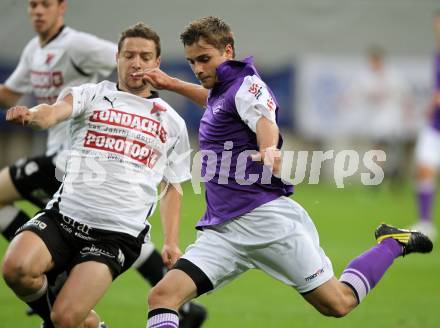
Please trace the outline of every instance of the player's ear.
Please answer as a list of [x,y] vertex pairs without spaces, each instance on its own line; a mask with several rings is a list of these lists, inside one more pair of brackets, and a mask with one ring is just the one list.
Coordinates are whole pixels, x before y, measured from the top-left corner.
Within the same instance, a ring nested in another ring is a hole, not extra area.
[[160,66],[161,61],[161,57],[160,56],[156,58],[156,65],[158,69]]
[[234,50],[231,44],[227,44],[225,47],[224,54],[225,58],[229,59],[233,59],[234,57]]
[[59,4],[60,15],[64,17],[65,11],[66,13],[67,5],[67,0],[56,0],[60,3]]

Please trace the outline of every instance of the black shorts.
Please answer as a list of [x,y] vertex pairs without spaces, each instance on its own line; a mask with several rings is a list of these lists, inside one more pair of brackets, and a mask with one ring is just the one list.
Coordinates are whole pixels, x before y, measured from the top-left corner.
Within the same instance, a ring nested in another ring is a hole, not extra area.
[[57,180],[56,176],[57,174],[61,181],[62,175],[58,172],[56,174],[56,167],[53,162],[55,156],[38,156],[40,157],[24,158],[19,160],[9,167],[9,170],[12,181],[17,190],[24,199],[28,200],[40,208],[44,208],[55,192],[59,189],[61,182]]
[[40,212],[33,218],[16,231],[16,235],[23,231],[31,231],[35,233],[44,241],[52,256],[55,266],[52,273],[57,274],[65,271],[69,271],[76,265],[83,262],[92,261],[103,263],[109,267],[114,279],[129,268],[139,256],[146,231],[142,233],[137,238],[128,234],[98,229],[80,223],[53,210],[45,210]]

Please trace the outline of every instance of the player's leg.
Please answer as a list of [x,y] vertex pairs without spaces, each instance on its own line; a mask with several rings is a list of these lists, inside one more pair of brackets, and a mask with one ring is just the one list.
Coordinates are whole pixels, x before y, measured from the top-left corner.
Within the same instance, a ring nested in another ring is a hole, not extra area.
[[16,201],[22,199],[22,197],[16,188],[12,180],[11,173],[10,174],[11,167],[5,167],[0,172],[0,231],[5,238],[9,241],[13,238],[17,229],[29,220],[29,218],[24,212],[17,208],[11,205]]
[[[328,315],[339,317],[347,314],[376,286],[382,277],[397,257],[403,256],[412,253],[427,253],[431,251],[433,246],[428,237],[419,232],[396,228],[382,223],[376,230],[375,234],[378,244],[365,252],[351,261],[340,277],[339,281],[334,278],[309,293],[304,294],[305,299],[322,313]],[[335,304],[340,304],[340,307],[335,307]]]
[[139,256],[144,234],[137,238],[126,234],[93,228],[58,213],[56,217],[59,222],[59,229],[63,231],[65,238],[75,253],[68,261],[67,266],[68,276],[57,296],[51,314],[51,319],[57,327],[77,327],[84,324],[90,312],[104,294],[114,279],[132,266],[134,262]]
[[165,276],[149,293],[148,302],[149,310],[147,327],[155,327],[168,322],[170,325],[165,327],[179,327],[179,320],[178,309],[186,302],[196,297],[197,295],[197,287],[192,278],[183,271],[176,269],[172,269]]
[[[270,275],[295,288],[304,295],[305,299],[324,315],[339,317],[346,315],[357,305],[378,282],[397,257],[415,252],[425,253],[432,251],[432,243],[427,237],[420,233],[398,229],[382,224],[376,231],[376,237],[379,243],[351,261],[338,281],[334,276],[331,263],[319,245],[319,238],[315,226],[306,212],[299,204],[285,197],[281,197],[241,217],[237,222],[247,227],[246,231],[256,231],[245,238],[241,234],[240,239],[250,245],[257,245],[248,249],[248,254],[253,260],[256,266]],[[264,236],[274,236],[272,240],[267,240],[267,245],[261,247]],[[258,235],[262,236],[259,242]]]
[[440,132],[436,132],[431,127],[426,127],[421,133],[417,142],[415,153],[416,161],[416,199],[419,211],[418,223],[411,228],[421,231],[430,237],[435,240],[437,233],[433,220],[433,208],[435,197],[436,188],[437,170],[440,165],[440,152],[436,150],[440,149]]
[[86,261],[78,264],[74,266],[58,295],[52,308],[51,319],[55,327],[60,327],[67,328],[80,326],[87,327],[98,326],[99,320],[91,311],[105,293],[113,280],[112,274],[108,266],[103,263],[92,261]]
[[12,205],[14,201],[25,199],[31,202],[35,205],[41,208],[45,207],[48,200],[58,189],[61,183],[55,178],[55,168],[53,156],[41,156],[18,160],[12,165],[0,171],[0,230],[7,240],[12,240],[16,230],[30,219],[24,212]]
[[53,263],[52,256],[46,245],[38,235],[31,231],[23,231],[15,237],[9,246],[4,259],[2,270],[4,280],[17,296],[31,307],[46,321],[50,323],[50,302],[54,300],[48,288],[47,278],[45,272],[49,270],[53,267]]
[[140,255],[133,265],[132,267],[137,270],[139,274],[153,286],[155,286],[164,276],[167,270],[164,264],[161,256],[152,243],[148,242],[142,245],[142,249]]
[[230,222],[217,229],[206,229],[198,234],[196,242],[188,247],[184,255],[178,260],[176,264],[155,287],[151,289],[148,298],[149,311],[147,327],[164,326],[168,322],[171,327],[179,327],[179,320],[177,309],[190,300],[214,289],[223,286],[236,278],[253,266],[239,249],[229,241],[234,240],[235,232],[229,228]]
[[[143,278],[149,282],[151,286],[155,286],[164,276],[167,271],[167,269],[164,264],[161,256],[152,243],[148,242],[143,244],[140,256],[133,265],[133,268],[137,270],[143,277]],[[205,320],[207,315],[206,309],[202,305],[191,302],[187,302],[178,309],[180,321],[179,326],[183,328],[195,328],[200,327]]]
[[[281,197],[259,207],[235,220],[236,230],[243,232],[236,238],[247,245],[247,255],[258,268],[274,278],[296,289],[321,312],[327,315],[340,316],[358,304],[351,289],[338,281],[334,278],[333,269],[330,261],[320,247],[318,234],[312,221],[305,210],[297,203],[286,197]],[[319,298],[320,302],[314,300]]]

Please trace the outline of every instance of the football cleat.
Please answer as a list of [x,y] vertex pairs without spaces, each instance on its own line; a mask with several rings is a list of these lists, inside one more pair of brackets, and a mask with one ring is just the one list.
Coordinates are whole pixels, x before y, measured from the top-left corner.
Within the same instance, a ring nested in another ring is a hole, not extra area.
[[179,310],[179,328],[197,328],[201,327],[207,316],[207,312],[205,308],[201,305],[193,302],[188,302],[182,306]]
[[385,224],[381,224],[375,231],[375,236],[378,243],[387,238],[392,238],[399,242],[399,243],[403,248],[402,256],[412,253],[428,253],[432,251],[433,247],[433,243],[427,236],[420,232],[415,230],[411,230],[401,229]]

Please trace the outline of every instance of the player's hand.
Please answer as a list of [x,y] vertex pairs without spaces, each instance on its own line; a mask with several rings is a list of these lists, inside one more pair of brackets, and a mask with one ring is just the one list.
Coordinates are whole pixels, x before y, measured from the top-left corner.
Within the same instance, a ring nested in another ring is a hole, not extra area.
[[274,146],[272,146],[259,151],[259,152],[251,155],[251,159],[254,161],[258,161],[267,166],[271,169],[273,174],[276,176],[278,176],[280,172],[281,166],[281,151]]
[[7,110],[6,117],[6,121],[13,123],[18,124],[24,125],[29,123],[31,120],[31,113],[29,109],[27,107],[23,106],[14,106]]
[[183,255],[181,251],[177,245],[172,245],[164,244],[163,248],[162,249],[162,258],[165,265],[168,269],[171,269],[179,258]]
[[159,68],[154,68],[156,69],[147,70],[143,72],[142,71],[142,75],[144,82],[148,83],[154,88],[158,90],[163,90],[161,89],[170,90],[174,79],[164,72]]

